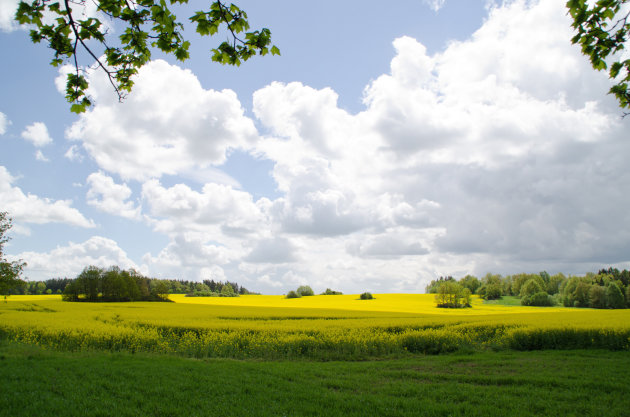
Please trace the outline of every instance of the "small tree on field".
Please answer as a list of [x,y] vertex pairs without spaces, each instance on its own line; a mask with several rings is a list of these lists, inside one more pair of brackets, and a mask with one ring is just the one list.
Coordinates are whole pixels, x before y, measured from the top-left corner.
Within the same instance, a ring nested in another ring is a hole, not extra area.
[[303,285],[303,286],[298,287],[297,292],[299,294],[302,296],[313,296],[314,294],[314,292],[311,287],[307,285]]
[[438,287],[435,299],[438,308],[457,308],[470,307],[470,291],[468,288],[464,288],[459,284],[453,281],[445,281]]
[[365,292],[361,294],[360,297],[361,300],[370,300],[374,299],[373,295],[369,292]]
[[291,290],[286,294],[286,298],[288,299],[295,298],[301,298],[301,295],[295,291]]

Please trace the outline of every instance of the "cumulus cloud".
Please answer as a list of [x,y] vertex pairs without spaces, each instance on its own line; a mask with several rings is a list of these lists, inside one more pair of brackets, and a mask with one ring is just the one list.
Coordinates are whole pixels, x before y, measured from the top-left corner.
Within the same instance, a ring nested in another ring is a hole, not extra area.
[[73,201],[67,200],[52,200],[47,198],[43,198],[32,194],[24,194],[20,188],[12,185],[16,180],[5,167],[0,166],[0,201],[2,201],[2,209],[9,212],[16,222],[25,223],[41,224],[52,223],[62,223],[85,228],[90,228],[95,227],[94,222],[85,218],[76,208],[71,207]]
[[256,263],[270,263],[274,264],[279,263],[287,263],[294,262],[296,259],[294,253],[296,249],[287,238],[279,237],[267,239],[261,239],[249,254],[244,260],[245,262]]
[[157,228],[166,233],[178,232],[182,230],[203,232],[220,228],[226,233],[244,234],[256,232],[260,228],[258,224],[264,221],[264,215],[258,203],[253,201],[252,197],[249,193],[235,189],[226,185],[211,183],[205,184],[200,191],[196,191],[184,184],[177,184],[168,188],[164,187],[158,180],[151,180],[143,184],[142,191],[142,197],[147,206],[147,214],[155,219]]
[[135,205],[133,201],[127,201],[132,195],[132,190],[125,184],[116,184],[112,178],[100,172],[89,174],[87,179],[87,183],[89,187],[87,194],[87,202],[98,209],[107,213],[116,215],[131,219],[138,219],[141,211],[141,207]]
[[440,10],[443,6],[446,1],[447,0],[423,0],[432,10],[436,12]]
[[47,126],[41,122],[36,122],[31,125],[27,126],[21,134],[22,138],[30,142],[37,147],[42,147],[49,144],[53,141],[48,132]]
[[63,156],[71,161],[75,161],[80,162],[83,160],[83,156],[78,146],[76,145],[72,145],[66,152]]
[[18,28],[18,24],[14,20],[14,16],[18,5],[20,0],[0,0],[0,31],[10,32]]
[[137,266],[118,245],[115,241],[99,236],[95,236],[82,243],[69,243],[65,246],[58,247],[48,252],[21,252],[10,259],[21,259],[28,263],[23,275],[32,280],[45,280],[54,277],[65,277],[74,278],[87,266],[93,265],[104,268],[114,265],[127,269],[133,268],[142,272],[142,268]]
[[[270,203],[268,212],[280,231],[310,250],[300,253],[312,270],[301,275],[321,278],[334,272],[354,281],[389,272],[399,277],[401,286],[417,288],[434,274],[479,272],[488,267],[511,271],[514,264],[536,268],[546,265],[583,267],[581,260],[615,263],[627,260],[630,235],[617,227],[630,221],[625,209],[629,197],[617,191],[630,187],[627,165],[623,158],[630,150],[619,109],[606,93],[609,83],[605,75],[595,72],[571,41],[570,23],[562,1],[529,2],[516,1],[489,6],[489,15],[483,26],[467,41],[450,43],[443,52],[430,55],[419,41],[406,36],[396,39],[390,73],[378,77],[365,89],[365,111],[352,115],[339,108],[335,92],[329,89],[316,90],[298,83],[274,83],[254,93],[254,113],[271,134],[257,144],[257,149],[275,162],[273,176],[285,196]],[[312,267],[319,262],[329,269]],[[323,238],[329,248],[319,246]]]
[[10,122],[7,117],[4,113],[0,112],[0,135],[2,135],[6,133],[7,128],[10,123]]
[[35,156],[36,160],[44,162],[49,162],[49,159],[44,155],[42,151],[38,149],[35,154]]
[[86,151],[103,170],[118,174],[124,179],[145,180],[167,174],[173,175],[222,164],[226,159],[229,149],[248,149],[258,136],[252,120],[244,116],[244,111],[234,92],[230,90],[217,91],[204,89],[192,72],[156,59],[141,68],[135,80],[133,93],[121,104],[113,93],[107,80],[97,71],[90,76],[91,93],[97,103],[67,130],[66,134],[69,139],[80,141]]

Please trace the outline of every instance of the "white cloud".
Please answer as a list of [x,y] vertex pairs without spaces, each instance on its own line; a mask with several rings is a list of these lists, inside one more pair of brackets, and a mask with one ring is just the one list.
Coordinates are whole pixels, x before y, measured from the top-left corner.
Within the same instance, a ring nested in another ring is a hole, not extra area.
[[127,201],[132,195],[132,190],[125,184],[120,185],[115,183],[112,178],[100,172],[90,174],[86,181],[90,188],[87,193],[87,203],[104,212],[111,214],[120,216],[131,219],[137,219],[140,217],[141,207],[135,205],[133,201]]
[[178,233],[183,230],[199,232],[221,229],[224,233],[237,235],[255,233],[260,229],[259,223],[264,221],[264,214],[259,206],[253,200],[251,195],[247,192],[236,190],[229,186],[211,183],[205,184],[200,192],[194,190],[184,184],[177,184],[169,188],[165,188],[156,180],[150,180],[142,186],[142,196],[147,205],[147,214],[157,221],[156,227],[160,230],[167,233]]
[[443,52],[429,56],[424,45],[406,36],[395,40],[391,72],[375,79],[365,91],[365,110],[352,116],[338,107],[336,93],[329,89],[316,90],[298,83],[274,83],[254,93],[254,113],[271,134],[257,144],[257,150],[275,162],[273,176],[285,196],[270,203],[268,210],[277,233],[287,233],[300,248],[300,265],[291,265],[293,273],[322,283],[332,275],[340,277],[339,286],[346,280],[376,284],[386,275],[396,276],[401,288],[424,288],[423,282],[444,273],[483,273],[489,267],[511,271],[515,264],[536,269],[544,265],[583,267],[584,260],[614,263],[627,261],[630,234],[615,228],[630,221],[625,209],[630,201],[620,190],[630,188],[630,177],[623,157],[630,149],[616,103],[606,93],[609,83],[604,74],[596,73],[571,41],[570,23],[562,1],[514,1],[491,7],[487,21],[468,41],[450,43]]
[[75,243],[71,242],[66,246],[57,247],[49,252],[23,252],[11,257],[11,259],[21,259],[28,263],[23,275],[32,280],[44,280],[54,277],[65,277],[74,278],[86,267],[92,265],[104,268],[115,265],[125,269],[133,268],[142,272],[142,268],[137,266],[113,240],[98,236],[95,236],[82,243]]
[[53,141],[48,132],[48,130],[45,124],[41,122],[36,122],[31,125],[27,126],[25,130],[21,134],[22,138],[30,142],[37,147],[41,147],[49,144]]
[[244,259],[245,262],[256,263],[270,263],[274,264],[295,262],[296,258],[294,253],[296,249],[295,248],[288,239],[281,237],[277,237],[273,238],[260,240],[250,253]]
[[36,160],[44,162],[49,162],[49,159],[44,155],[42,151],[38,149],[35,154],[35,156]]
[[95,227],[94,222],[85,218],[77,209],[71,207],[73,201],[67,200],[52,200],[47,198],[43,198],[32,194],[24,194],[20,188],[12,185],[16,180],[8,171],[5,167],[0,166],[0,201],[2,201],[2,209],[9,212],[16,222],[25,223],[41,224],[52,223],[62,223],[85,228],[90,228]]
[[446,1],[447,0],[423,0],[434,12],[438,12],[443,6]]
[[72,145],[66,152],[63,156],[71,161],[75,161],[80,162],[83,160],[83,156],[78,146],[76,145]]
[[14,20],[14,16],[18,5],[20,0],[0,0],[0,31],[10,32],[18,28],[18,24]]
[[6,115],[4,113],[0,112],[0,135],[2,135],[6,133],[7,128],[11,123],[8,119]]
[[135,79],[133,93],[121,104],[111,90],[111,86],[97,70],[90,77],[91,95],[97,99],[93,109],[81,115],[80,120],[72,125],[65,134],[69,139],[82,141],[83,147],[102,169],[119,175],[124,179],[146,180],[166,174],[173,175],[221,164],[225,161],[227,152],[231,149],[248,149],[258,136],[252,121],[243,115],[244,111],[234,92],[230,90],[217,91],[204,89],[192,72],[168,64],[160,59],[143,66]]

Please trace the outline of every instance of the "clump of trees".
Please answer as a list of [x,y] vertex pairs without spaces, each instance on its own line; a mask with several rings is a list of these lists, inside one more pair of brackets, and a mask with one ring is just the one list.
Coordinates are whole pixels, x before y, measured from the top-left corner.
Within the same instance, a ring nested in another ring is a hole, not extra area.
[[302,285],[297,288],[297,290],[292,290],[288,292],[285,296],[285,298],[300,298],[304,296],[314,296],[315,294],[311,287],[307,285]]
[[63,301],[86,301],[90,302],[105,301],[111,302],[134,301],[168,301],[169,287],[165,281],[145,277],[133,269],[127,271],[115,266],[106,269],[90,266],[85,268],[75,279],[70,281],[66,286],[62,296]]
[[374,299],[373,295],[369,292],[365,292],[360,295],[360,300],[370,300]]
[[497,299],[503,296],[518,296],[522,305],[527,306],[544,306],[563,305],[567,307],[581,307],[618,309],[623,308],[630,308],[630,271],[611,268],[602,269],[596,273],[589,272],[584,276],[566,276],[561,273],[551,275],[545,271],[535,274],[523,273],[505,276],[489,273],[480,279],[471,275],[466,276],[458,280],[451,276],[443,277],[432,281],[426,288],[426,292],[436,294],[436,302],[446,307],[459,304],[454,299],[457,293],[465,289],[487,300]]
[[435,298],[438,307],[443,308],[460,308],[471,307],[471,293],[470,289],[452,280],[443,280],[438,286]]
[[[205,280],[203,283],[197,283],[194,287],[194,291],[188,292],[186,293],[186,297],[237,297],[241,294],[234,289],[235,285],[238,289],[238,284],[226,282],[224,283],[212,281],[213,285],[208,285]],[[239,287],[243,294],[249,294],[249,292],[243,287]]]
[[323,293],[322,291],[321,295],[342,295],[343,293],[339,291],[332,290],[329,288],[327,288]]
[[205,280],[201,282],[148,278],[133,270],[123,270],[116,266],[105,269],[94,266],[88,266],[74,279],[61,279],[49,280],[52,285],[58,285],[65,284],[62,297],[63,301],[168,301],[168,294],[187,294],[187,296],[202,296],[235,297],[241,294],[250,294],[248,290],[236,283],[224,282],[216,282],[212,280]]

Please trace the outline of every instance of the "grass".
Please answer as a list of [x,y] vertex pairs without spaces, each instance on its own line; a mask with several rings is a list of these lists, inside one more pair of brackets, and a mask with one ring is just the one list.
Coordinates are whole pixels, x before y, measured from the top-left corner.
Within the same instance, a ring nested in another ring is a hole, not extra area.
[[456,415],[479,416],[530,416],[549,415],[578,416],[627,415],[627,388],[630,372],[630,357],[627,353],[595,350],[583,351],[506,352],[462,353],[434,356],[415,356],[404,359],[360,362],[266,361],[238,361],[226,359],[208,359],[200,360],[162,355],[96,352],[69,353],[43,350],[39,347],[21,345],[0,341],[0,376],[4,392],[0,399],[0,415],[7,416],[203,416],[390,416],[447,416]]
[[520,297],[514,296],[502,296],[501,298],[493,300],[486,300],[482,302],[487,305],[508,306],[521,306],[521,301]]

